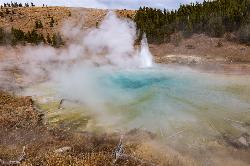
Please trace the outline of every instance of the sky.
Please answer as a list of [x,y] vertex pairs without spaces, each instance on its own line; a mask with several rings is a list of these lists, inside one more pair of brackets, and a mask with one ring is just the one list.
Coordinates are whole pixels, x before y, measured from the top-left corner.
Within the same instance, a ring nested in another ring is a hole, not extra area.
[[[162,8],[170,9],[174,9],[178,8],[180,4],[185,4],[198,1],[198,2],[202,2],[204,0],[27,0],[11,0],[14,2],[19,2],[23,3],[28,2],[32,2],[36,5],[38,6],[44,4],[50,6],[58,6],[79,7],[97,8],[114,9],[137,9],[141,6],[146,6],[150,7],[164,9]],[[6,3],[12,1],[10,0],[0,0],[0,4]]]

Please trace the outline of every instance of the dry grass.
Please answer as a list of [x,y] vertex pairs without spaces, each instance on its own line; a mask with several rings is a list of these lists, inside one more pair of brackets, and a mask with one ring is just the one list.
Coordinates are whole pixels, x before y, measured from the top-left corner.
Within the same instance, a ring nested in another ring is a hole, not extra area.
[[[32,7],[28,8],[9,8],[10,14],[6,14],[5,11],[7,9],[1,9],[5,16],[0,18],[0,26],[6,29],[10,29],[12,27],[20,29],[26,32],[28,31],[32,31],[35,27],[35,21],[40,20],[42,21],[43,27],[42,29],[37,29],[37,31],[46,35],[47,33],[52,34],[58,32],[63,23],[63,21],[69,17],[70,16],[70,12],[69,8],[59,7]],[[50,28],[50,22],[52,17],[54,18],[55,22],[54,26]]]
[[[0,9],[0,12],[4,12],[4,17],[0,17],[0,27],[7,29],[11,29],[11,27],[17,28],[22,30],[26,32],[35,29],[35,21],[39,20],[43,23],[43,28],[37,30],[37,31],[46,35],[49,33],[50,35],[54,33],[60,32],[63,26],[65,21],[71,19],[75,20],[79,24],[83,24],[87,27],[91,27],[96,25],[96,22],[100,22],[108,12],[107,10],[95,9],[79,8],[57,7],[31,7],[27,8],[7,8],[11,12],[8,14],[6,14],[6,8]],[[117,14],[122,17],[126,17],[128,16],[132,17],[135,15],[135,11],[129,10],[116,10]],[[55,21],[54,27],[50,27],[50,23],[52,16]],[[78,19],[81,18],[81,20]]]
[[34,111],[32,98],[28,97],[19,97],[21,98],[14,97],[7,93],[1,92],[0,95],[0,126],[3,128],[11,129],[16,128],[14,129],[20,128],[24,128],[37,126],[41,120],[41,118],[38,112]]

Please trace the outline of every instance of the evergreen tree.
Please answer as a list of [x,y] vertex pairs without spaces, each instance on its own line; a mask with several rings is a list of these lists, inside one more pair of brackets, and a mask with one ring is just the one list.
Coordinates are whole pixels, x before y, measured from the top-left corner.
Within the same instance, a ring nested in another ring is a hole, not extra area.
[[52,46],[54,47],[58,47],[57,38],[56,34],[53,34],[52,39]]
[[0,11],[0,17],[4,17],[4,13]]
[[45,44],[46,42],[45,38],[44,38],[43,34],[40,34],[39,38],[40,42]]
[[21,30],[20,29],[16,29],[12,27],[11,31],[12,37],[12,41],[13,43],[17,43],[23,41],[24,41],[25,37],[25,33]]
[[3,28],[0,27],[0,44],[4,44],[4,38],[5,36]]
[[43,24],[42,24],[41,20],[37,20],[36,22],[35,20],[35,27],[36,29],[43,28]]
[[52,41],[49,34],[47,34],[46,40],[49,45],[52,45]]
[[53,17],[51,17],[50,26],[51,27],[53,27],[55,22]]
[[58,48],[62,45],[64,44],[64,43],[60,34],[58,32],[57,34],[53,34],[52,39],[52,46],[56,48]]

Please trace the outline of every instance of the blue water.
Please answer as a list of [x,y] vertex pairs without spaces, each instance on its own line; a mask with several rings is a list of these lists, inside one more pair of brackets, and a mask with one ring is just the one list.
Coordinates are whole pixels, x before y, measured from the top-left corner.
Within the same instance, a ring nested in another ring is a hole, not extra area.
[[[37,99],[37,103],[42,102],[43,108],[49,108],[47,115],[48,123],[53,124],[63,124],[67,127],[83,131],[105,132],[109,131],[114,132],[121,131],[125,133],[135,128],[152,132],[157,136],[155,140],[160,145],[161,151],[167,145],[177,149],[199,154],[202,152],[210,152],[211,147],[223,146],[218,144],[218,139],[222,139],[222,133],[233,139],[241,137],[244,132],[250,134],[250,75],[220,74],[203,72],[181,67],[171,67],[165,66],[146,69],[132,69],[88,68],[74,70],[61,74],[58,80],[33,87],[27,88],[33,93],[27,93],[24,95],[32,95]],[[62,105],[63,109],[58,109],[58,104],[62,98],[69,99]],[[145,136],[138,136],[139,140]]]
[[[185,69],[167,69],[156,68],[154,69],[120,70],[116,70],[111,72],[98,74],[97,80],[99,89],[98,94],[101,98],[104,107],[107,106],[104,110],[113,116],[119,117],[120,121],[114,125],[115,127],[136,128],[146,128],[150,130],[158,130],[163,127],[171,130],[176,127],[191,125],[199,125],[208,127],[209,123],[220,123],[226,117],[230,117],[237,113],[245,112],[250,108],[249,97],[250,83],[248,77],[234,76],[229,76],[214,74],[203,73]],[[245,94],[237,94],[229,89],[240,86]],[[249,121],[250,117],[246,117],[245,121]]]
[[[117,69],[89,68],[82,70],[73,70],[67,73],[54,83],[52,87],[46,87],[46,89],[54,89],[58,98],[64,98],[72,100],[80,101],[80,106],[74,112],[79,111],[82,115],[88,114],[92,116],[97,127],[113,129],[129,130],[135,128],[142,128],[157,133],[162,133],[165,137],[182,130],[188,131],[185,137],[192,136],[191,140],[195,137],[204,136],[206,137],[219,135],[217,133],[229,133],[233,135],[239,135],[250,130],[248,125],[239,126],[239,124],[235,124],[225,119],[231,119],[245,123],[250,123],[250,75],[228,75],[202,72],[193,70],[186,68],[157,67],[148,69],[132,69],[128,70],[122,69]],[[63,113],[67,113],[67,108],[60,112],[65,116]]]

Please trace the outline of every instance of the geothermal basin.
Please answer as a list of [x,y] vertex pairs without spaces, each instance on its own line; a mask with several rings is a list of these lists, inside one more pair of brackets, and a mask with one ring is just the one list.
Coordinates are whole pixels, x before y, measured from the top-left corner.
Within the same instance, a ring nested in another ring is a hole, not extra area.
[[[130,133],[135,133],[135,138],[142,142],[151,142],[157,150],[171,148],[189,156],[206,165],[247,165],[250,161],[249,157],[250,139],[250,72],[233,72],[218,68],[215,61],[208,70],[199,70],[195,64],[191,67],[176,65],[166,65],[154,64],[147,42],[146,36],[142,37],[141,44],[135,46],[136,32],[134,23],[128,20],[119,19],[116,15],[109,13],[99,27],[94,28],[85,32],[77,31],[68,32],[72,38],[69,43],[62,48],[57,49],[43,45],[37,46],[28,46],[12,49],[3,49],[7,56],[0,62],[0,82],[4,89],[10,89],[22,96],[32,96],[36,106],[45,114],[45,121],[49,127],[59,126],[65,129],[80,132],[110,134],[117,133],[121,134],[121,138],[131,137]],[[142,133],[142,137],[137,135],[137,131]],[[150,141],[145,137],[150,134]],[[164,155],[171,154],[164,151]],[[206,68],[205,64],[200,67]],[[176,156],[172,156],[175,161]],[[217,72],[213,71],[215,67]]]

